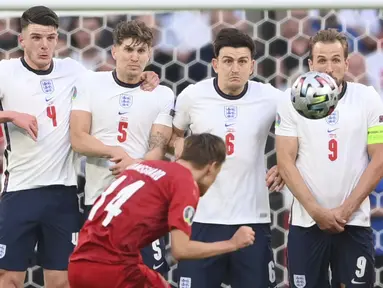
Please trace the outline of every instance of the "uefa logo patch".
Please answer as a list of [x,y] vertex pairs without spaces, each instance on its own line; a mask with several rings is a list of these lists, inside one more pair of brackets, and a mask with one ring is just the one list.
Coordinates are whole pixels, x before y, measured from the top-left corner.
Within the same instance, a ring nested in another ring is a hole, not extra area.
[[119,96],[119,102],[120,106],[124,108],[128,108],[132,106],[133,99],[132,95],[126,94],[128,93],[124,93]]
[[338,123],[339,119],[339,113],[338,111],[334,111],[334,112],[325,118],[327,123],[330,125],[334,125]]
[[224,114],[227,119],[231,120],[237,118],[238,113],[238,109],[237,106],[225,106],[224,109]]
[[51,80],[41,80],[40,83],[42,91],[46,94],[52,94],[54,92],[54,88],[53,81]]

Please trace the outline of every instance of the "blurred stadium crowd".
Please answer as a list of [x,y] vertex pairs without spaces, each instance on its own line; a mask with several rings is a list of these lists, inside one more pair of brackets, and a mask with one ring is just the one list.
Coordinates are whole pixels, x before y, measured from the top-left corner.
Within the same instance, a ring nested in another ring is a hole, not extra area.
[[[192,11],[164,12],[122,15],[109,15],[75,16],[60,16],[59,42],[56,53],[59,58],[70,57],[78,60],[91,70],[105,71],[114,69],[114,61],[111,56],[112,30],[120,20],[139,19],[147,23],[155,31],[155,40],[152,60],[147,70],[155,71],[160,77],[161,83],[170,87],[178,95],[187,85],[215,75],[209,63],[213,57],[212,40],[217,32],[223,27],[236,27],[252,36],[256,44],[256,67],[253,80],[270,83],[284,91],[300,73],[307,71],[308,43],[309,37],[320,29],[333,28],[346,32],[349,37],[350,63],[347,80],[372,85],[383,95],[383,10],[333,10],[247,11]],[[289,207],[291,199],[289,195],[274,193],[270,195],[273,214],[273,246],[275,250],[276,270],[278,282],[286,282],[285,261],[285,240]],[[0,18],[0,59],[20,57],[24,54],[19,48],[18,37],[20,26],[18,17]],[[373,207],[374,218],[373,225],[378,240],[383,237],[383,205],[381,205],[380,194],[383,190],[383,182],[371,196]],[[269,168],[275,164],[274,141],[272,129],[265,152],[265,160]],[[27,287],[42,287],[42,281],[38,275],[38,270],[33,269],[27,278]],[[377,274],[377,283],[383,288],[383,269]],[[377,240],[377,255],[383,255],[383,248]],[[377,261],[378,267],[383,267],[383,262],[378,256]],[[84,181],[79,174],[79,182]]]

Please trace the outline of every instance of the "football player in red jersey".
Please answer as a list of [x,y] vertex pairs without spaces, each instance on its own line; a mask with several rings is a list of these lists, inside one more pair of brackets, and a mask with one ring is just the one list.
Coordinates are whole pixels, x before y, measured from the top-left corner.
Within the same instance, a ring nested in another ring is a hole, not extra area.
[[170,287],[160,275],[143,264],[139,250],[169,232],[171,233],[172,252],[174,259],[194,259],[210,257],[234,251],[253,244],[255,237],[254,231],[249,227],[244,226],[240,227],[233,237],[225,241],[206,243],[190,240],[191,228],[193,218],[199,199],[214,181],[221,168],[222,164],[225,160],[226,148],[222,139],[211,134],[205,133],[186,138],[182,155],[177,162],[153,161],[144,161],[131,166],[99,197],[91,211],[88,219],[79,235],[78,245],[70,259],[69,270],[70,288],[131,288]]

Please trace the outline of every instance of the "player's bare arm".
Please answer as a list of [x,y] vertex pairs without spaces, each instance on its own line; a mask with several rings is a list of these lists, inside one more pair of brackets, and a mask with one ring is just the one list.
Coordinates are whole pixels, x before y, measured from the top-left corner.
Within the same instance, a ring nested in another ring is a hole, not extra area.
[[104,144],[99,140],[93,136],[90,135],[92,116],[90,112],[79,110],[74,110],[71,112],[70,123],[70,134],[72,149],[77,152],[85,156],[91,157],[110,158],[117,162],[130,156],[120,147],[114,146],[109,146]]
[[[356,186],[350,195],[340,207],[334,209],[334,213],[339,222],[343,220],[347,222],[353,213],[359,208],[362,203],[369,195],[374,189],[378,183],[383,177],[383,143],[369,144],[368,147],[368,153],[371,160]],[[382,141],[378,142],[383,142],[383,127],[379,126],[375,127],[380,135]]]
[[276,143],[277,163],[280,174],[294,196],[299,201],[322,230],[327,230],[333,232],[341,232],[345,229],[336,221],[335,217],[331,211],[320,206],[309,189],[308,188],[295,164],[298,150],[298,137],[282,136],[276,135]]
[[[153,124],[152,127],[149,139],[149,151],[145,155],[143,160],[162,160],[165,154],[166,148],[168,144],[172,134],[172,128],[164,125],[158,124]],[[133,159],[129,157],[124,160],[117,162],[115,166],[109,167],[113,175],[117,176],[121,174],[126,168],[128,166],[135,162],[141,161],[143,159]],[[113,159],[110,160],[114,162]]]
[[172,243],[171,250],[173,256],[176,260],[189,259],[198,259],[211,257],[235,251],[253,244],[255,240],[255,232],[251,228],[246,226],[241,226],[236,232],[230,240],[208,243],[190,240],[190,237],[184,232],[180,230],[176,229],[171,231],[171,239]]
[[0,123],[12,122],[15,125],[25,130],[31,137],[34,141],[37,141],[38,131],[38,125],[36,117],[29,114],[16,112],[14,111],[3,111],[1,112],[0,113]]
[[145,154],[144,159],[145,160],[158,160],[163,159],[164,156],[166,151],[166,148],[172,136],[172,128],[164,125],[158,124],[154,124],[152,127],[149,139],[149,151]]
[[173,132],[168,146],[172,149],[173,149],[172,154],[178,159],[182,153],[183,148],[185,131],[176,127],[173,124]]

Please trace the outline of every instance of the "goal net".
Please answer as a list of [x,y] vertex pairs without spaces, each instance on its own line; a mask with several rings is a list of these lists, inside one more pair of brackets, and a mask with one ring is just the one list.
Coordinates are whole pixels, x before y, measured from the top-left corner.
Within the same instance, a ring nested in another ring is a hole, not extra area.
[[[314,10],[239,10],[221,11],[215,10],[191,11],[115,13],[94,12],[90,13],[82,12],[59,13],[60,17],[59,42],[56,53],[57,57],[71,57],[80,61],[89,69],[102,71],[114,69],[114,62],[111,56],[112,30],[120,20],[141,19],[152,27],[155,34],[155,43],[151,62],[147,69],[154,71],[160,76],[162,84],[169,86],[178,94],[189,84],[215,75],[210,64],[213,54],[211,42],[217,32],[223,27],[236,27],[252,36],[256,44],[256,65],[253,80],[269,83],[276,87],[285,90],[299,74],[307,71],[308,39],[319,29],[333,27],[348,33],[351,53],[349,70],[347,80],[372,85],[380,92],[383,85],[383,54],[381,47],[383,37],[382,12],[374,9],[358,10]],[[272,193],[270,199],[272,210],[272,242],[276,263],[274,274],[279,287],[286,287],[287,283],[286,256],[287,222],[291,200],[291,195]],[[0,59],[23,56],[18,44],[17,36],[20,31],[18,13],[8,14],[2,13],[0,17]],[[25,287],[44,287],[40,267],[34,266],[28,270]],[[265,160],[269,168],[276,163],[273,131],[271,129],[265,152]],[[383,230],[383,224],[379,224],[379,219],[383,223],[383,213],[376,209],[377,224],[373,225],[375,235],[378,240],[376,244],[377,256],[383,255],[379,239]],[[380,209],[380,193],[382,189],[378,189],[371,197]],[[381,273],[380,265],[377,269],[376,287],[383,287]],[[175,265],[169,273],[169,281],[176,287],[173,278],[176,269]]]

